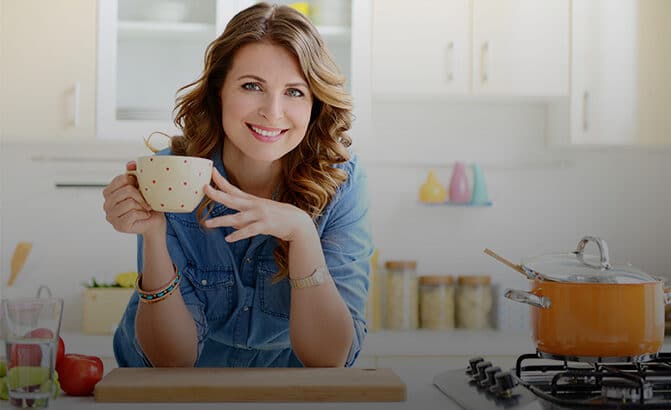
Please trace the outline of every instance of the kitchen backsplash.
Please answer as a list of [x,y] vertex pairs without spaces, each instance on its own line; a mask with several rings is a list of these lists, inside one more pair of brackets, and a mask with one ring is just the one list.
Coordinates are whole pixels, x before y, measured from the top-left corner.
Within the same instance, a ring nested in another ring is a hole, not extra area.
[[[374,106],[374,133],[361,144],[369,179],[373,232],[381,263],[389,259],[417,259],[417,274],[490,274],[497,289],[498,322],[508,330],[526,331],[528,309],[521,313],[518,304],[505,302],[499,294],[507,287],[526,287],[519,275],[482,253],[486,246],[515,261],[525,256],[571,250],[584,233],[606,238],[615,262],[628,262],[652,274],[671,277],[671,257],[667,256],[671,239],[671,190],[666,189],[671,171],[671,151],[640,148],[547,148],[544,140],[545,110],[543,104],[522,103],[518,104],[394,103],[377,102]],[[105,220],[101,185],[123,170],[125,161],[147,153],[143,145],[119,147],[111,144],[104,155],[90,144],[56,142],[40,144],[3,143],[0,147],[1,187],[0,191],[0,267],[3,295],[33,295],[41,283],[50,287],[53,293],[65,298],[64,330],[77,332],[81,327],[81,284],[93,278],[112,281],[116,273],[135,269],[135,237],[116,232]],[[423,206],[418,200],[418,190],[430,168],[435,168],[438,178],[447,184],[454,161],[479,162],[484,171],[492,207]],[[19,240],[35,243],[30,257],[12,288],[5,288],[9,275],[11,253]],[[54,187],[59,182],[65,185],[82,184],[94,187]]]

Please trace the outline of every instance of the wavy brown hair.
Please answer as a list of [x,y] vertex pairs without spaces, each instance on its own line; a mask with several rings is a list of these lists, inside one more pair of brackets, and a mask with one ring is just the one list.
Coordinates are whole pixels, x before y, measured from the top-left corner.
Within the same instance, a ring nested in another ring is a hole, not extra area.
[[[173,138],[171,145],[174,154],[210,158],[214,150],[225,137],[221,116],[222,107],[219,93],[238,49],[250,43],[266,42],[283,47],[296,57],[313,96],[313,103],[310,120],[305,137],[298,146],[281,158],[282,168],[282,185],[277,199],[282,202],[289,203],[305,211],[315,221],[335,194],[337,189],[348,177],[347,173],[333,165],[350,159],[348,148],[352,142],[347,132],[351,126],[351,98],[344,86],[344,79],[315,27],[304,15],[287,6],[259,3],[240,12],[229,22],[223,33],[207,47],[203,73],[199,79],[179,89],[176,108],[175,125],[183,131],[183,136]],[[279,269],[273,280],[277,281],[288,276],[288,243],[280,240],[274,252],[274,257]],[[198,209],[199,219],[204,222],[213,207],[212,199],[207,199]]]

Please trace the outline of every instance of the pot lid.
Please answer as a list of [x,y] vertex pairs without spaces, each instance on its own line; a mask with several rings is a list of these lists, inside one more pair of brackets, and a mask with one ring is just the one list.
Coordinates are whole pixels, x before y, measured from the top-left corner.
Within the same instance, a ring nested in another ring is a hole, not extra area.
[[[523,268],[531,272],[532,276],[537,275],[542,279],[554,281],[580,283],[604,283],[625,284],[646,283],[658,281],[654,277],[630,265],[619,267],[613,267],[610,263],[607,243],[599,237],[585,236],[580,241],[575,251],[563,254],[544,255],[522,260]],[[587,254],[583,253],[588,242],[595,242],[599,251],[599,255]]]

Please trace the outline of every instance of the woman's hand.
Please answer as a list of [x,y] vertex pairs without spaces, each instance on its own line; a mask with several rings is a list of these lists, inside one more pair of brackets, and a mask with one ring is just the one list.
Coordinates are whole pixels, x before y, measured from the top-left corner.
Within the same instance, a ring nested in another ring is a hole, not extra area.
[[[152,210],[139,191],[137,180],[134,175],[123,174],[115,177],[111,182],[103,191],[103,195],[105,199],[103,208],[106,213],[106,219],[119,232],[139,234],[145,234],[163,229],[165,225],[165,218],[163,214]],[[126,165],[127,170],[136,170],[136,163],[132,161]]]
[[204,193],[213,200],[239,212],[206,220],[205,225],[210,228],[231,226],[237,230],[225,238],[229,242],[233,242],[260,234],[267,234],[291,243],[297,236],[309,229],[314,229],[314,224],[308,214],[302,210],[292,205],[254,196],[239,189],[226,180],[217,170],[213,167],[213,179],[219,190],[207,185]]

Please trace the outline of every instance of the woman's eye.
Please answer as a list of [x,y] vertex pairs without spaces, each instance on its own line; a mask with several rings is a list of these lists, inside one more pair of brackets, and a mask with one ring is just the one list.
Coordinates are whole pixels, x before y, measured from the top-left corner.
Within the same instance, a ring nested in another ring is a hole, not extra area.
[[294,88],[287,90],[287,94],[292,97],[300,97],[304,95],[304,93],[297,89]]
[[246,90],[258,91],[262,90],[261,89],[258,83],[246,83],[242,85],[242,88]]

